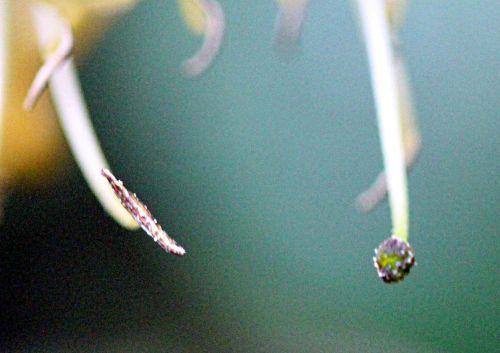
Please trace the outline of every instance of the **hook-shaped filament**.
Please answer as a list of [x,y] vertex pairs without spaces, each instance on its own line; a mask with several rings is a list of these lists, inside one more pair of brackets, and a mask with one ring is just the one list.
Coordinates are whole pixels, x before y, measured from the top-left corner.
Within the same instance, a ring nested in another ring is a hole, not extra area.
[[200,49],[190,58],[185,61],[183,65],[183,71],[185,75],[192,78],[200,75],[211,65],[218,53],[222,44],[225,28],[225,19],[223,10],[219,3],[214,0],[198,0],[197,2],[201,8],[205,16],[204,40]]

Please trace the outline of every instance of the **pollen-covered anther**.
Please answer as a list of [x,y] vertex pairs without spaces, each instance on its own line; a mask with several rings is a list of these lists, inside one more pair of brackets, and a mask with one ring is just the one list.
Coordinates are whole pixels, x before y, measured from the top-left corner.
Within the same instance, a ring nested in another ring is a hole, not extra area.
[[408,242],[396,237],[391,237],[391,238],[384,240],[375,251],[376,256],[373,259],[375,268],[377,269],[379,277],[386,283],[396,283],[403,280],[409,273],[411,268],[415,263],[414,251]]
[[131,192],[125,187],[121,181],[117,179],[108,169],[104,168],[100,172],[108,181],[117,196],[120,200],[122,205],[130,214],[133,218],[148,235],[165,250],[174,255],[183,256],[187,253],[185,251],[181,246],[177,244],[175,240],[169,237],[165,230],[161,227],[144,204],[137,198],[136,194]]

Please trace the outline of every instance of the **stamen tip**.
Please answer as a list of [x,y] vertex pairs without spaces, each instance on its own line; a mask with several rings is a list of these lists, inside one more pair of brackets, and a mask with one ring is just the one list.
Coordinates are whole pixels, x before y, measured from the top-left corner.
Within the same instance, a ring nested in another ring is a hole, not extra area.
[[402,281],[409,273],[415,262],[414,250],[409,243],[397,237],[394,236],[383,241],[376,250],[376,255],[373,259],[375,268],[376,268],[379,276],[385,283],[396,283]]
[[179,256],[184,256],[186,253],[185,249],[180,246],[175,247],[177,248],[171,250],[170,252],[174,255]]

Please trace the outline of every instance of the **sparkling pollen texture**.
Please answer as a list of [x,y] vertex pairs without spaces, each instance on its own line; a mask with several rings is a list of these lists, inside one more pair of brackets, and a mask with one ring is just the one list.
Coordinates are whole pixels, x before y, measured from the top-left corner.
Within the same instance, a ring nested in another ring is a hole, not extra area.
[[383,241],[375,251],[375,257],[373,258],[374,264],[378,272],[379,277],[386,283],[396,283],[403,280],[409,273],[415,262],[414,250],[409,243],[396,237],[392,237]]
[[163,230],[146,206],[139,200],[135,194],[130,192],[123,184],[122,181],[116,179],[114,175],[107,169],[103,168],[101,172],[102,174],[108,181],[116,195],[120,200],[123,206],[146,233],[166,251],[174,255],[180,256],[184,256],[186,252],[181,246],[177,244],[175,240],[169,237],[165,230]]

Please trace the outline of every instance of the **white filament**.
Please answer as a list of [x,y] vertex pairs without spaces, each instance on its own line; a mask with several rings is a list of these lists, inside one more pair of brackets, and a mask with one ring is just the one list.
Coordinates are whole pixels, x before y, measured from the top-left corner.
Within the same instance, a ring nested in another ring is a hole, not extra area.
[[[102,168],[109,168],[91,123],[73,61],[71,57],[55,71],[50,79],[50,91],[64,132],[73,154],[89,186],[106,211],[120,224],[126,228],[134,229],[139,226],[123,207],[105,179],[100,174]],[[64,28],[64,22],[53,8],[43,5],[33,5],[33,14],[36,31],[38,35],[40,49],[43,53],[49,50],[51,44],[58,41]]]
[[183,70],[186,76],[192,78],[200,75],[210,67],[220,50],[224,36],[225,26],[225,19],[223,10],[220,4],[215,0],[199,0],[199,3],[204,13],[206,18],[204,34],[204,40],[201,48],[190,58],[185,61],[183,65]]
[[398,101],[397,80],[391,43],[391,39],[387,21],[385,4],[385,0],[357,0],[358,7],[369,60],[374,98],[377,111],[379,130],[390,203],[393,228],[393,234],[407,241],[408,236],[408,205],[407,184],[400,118],[400,106]]

